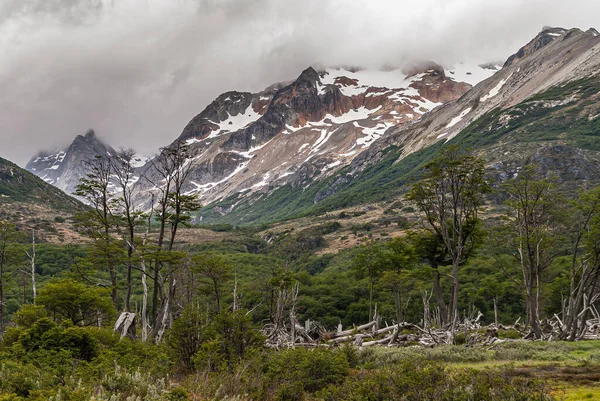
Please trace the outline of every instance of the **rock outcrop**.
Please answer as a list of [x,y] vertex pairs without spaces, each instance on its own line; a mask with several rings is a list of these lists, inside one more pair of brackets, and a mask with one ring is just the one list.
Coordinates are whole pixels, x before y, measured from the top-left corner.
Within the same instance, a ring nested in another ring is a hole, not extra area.
[[41,152],[27,163],[26,170],[38,176],[48,183],[62,190],[68,194],[73,194],[81,179],[87,175],[86,163],[97,156],[107,156],[116,154],[116,151],[109,146],[105,144],[98,138],[93,130],[89,130],[85,135],[78,135],[69,146],[58,150],[54,152]]

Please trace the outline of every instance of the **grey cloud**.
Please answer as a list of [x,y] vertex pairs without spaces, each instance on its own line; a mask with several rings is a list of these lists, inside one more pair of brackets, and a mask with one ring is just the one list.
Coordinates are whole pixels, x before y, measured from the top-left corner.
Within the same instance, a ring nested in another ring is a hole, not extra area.
[[0,8],[0,155],[22,164],[37,151],[67,143],[75,136],[91,128],[113,146],[132,146],[146,155],[177,137],[187,122],[219,94],[227,90],[260,90],[275,82],[293,79],[308,65],[347,65],[373,67],[401,64],[411,60],[433,60],[448,64],[467,59],[478,61],[503,60],[531,38],[545,25],[586,28],[600,25],[600,3],[594,0],[565,1],[557,0],[379,0],[1,0]]
[[97,16],[101,13],[103,6],[102,0],[4,0],[0,7],[0,21],[4,21],[15,18],[16,19],[38,18],[42,17],[45,18],[49,17],[57,20],[63,23],[74,24],[81,24],[89,18]]

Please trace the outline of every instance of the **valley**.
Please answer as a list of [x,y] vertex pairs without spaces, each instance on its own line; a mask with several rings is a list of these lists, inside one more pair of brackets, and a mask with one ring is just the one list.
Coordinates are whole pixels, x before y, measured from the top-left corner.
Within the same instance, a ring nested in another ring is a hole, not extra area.
[[600,36],[596,30],[545,28],[503,63],[441,65],[434,62],[409,63],[401,68],[306,68],[294,81],[277,83],[257,93],[230,91],[219,96],[152,155],[139,156],[131,149],[113,148],[91,130],[57,151],[37,153],[24,169],[9,161],[0,160],[0,401],[51,400],[95,401],[270,400],[567,400],[600,399],[600,135]]

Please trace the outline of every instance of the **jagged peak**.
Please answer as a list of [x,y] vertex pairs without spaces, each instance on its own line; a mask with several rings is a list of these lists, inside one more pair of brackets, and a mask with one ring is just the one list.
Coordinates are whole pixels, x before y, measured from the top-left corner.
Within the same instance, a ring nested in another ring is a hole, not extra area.
[[298,78],[295,83],[300,84],[305,82],[311,84],[311,86],[316,87],[316,83],[320,81],[320,77],[316,70],[311,66],[310,66],[302,72]]
[[568,30],[564,28],[560,27],[544,26],[538,35],[538,36],[542,34],[549,33],[556,33],[563,34],[567,32]]
[[230,91],[222,94],[217,97],[214,101],[214,103],[231,103],[237,101],[246,97],[252,96],[252,94],[248,92]]
[[83,141],[88,142],[101,142],[93,129],[88,129],[85,134],[76,136],[73,142]]
[[563,36],[568,36],[581,31],[577,29],[566,30],[565,28],[544,26],[540,32],[529,42],[524,46],[519,49],[519,51],[508,58],[503,67],[507,67],[517,62],[525,57],[538,51],[551,43],[556,39]]

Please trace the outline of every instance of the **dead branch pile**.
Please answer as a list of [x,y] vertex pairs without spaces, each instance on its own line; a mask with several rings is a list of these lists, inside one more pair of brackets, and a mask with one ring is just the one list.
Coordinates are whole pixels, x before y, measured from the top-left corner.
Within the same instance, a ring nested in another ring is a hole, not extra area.
[[[308,321],[303,325],[297,322],[293,306],[288,314],[278,314],[282,318],[273,323],[265,326],[263,332],[267,339],[267,345],[274,348],[305,347],[333,347],[347,344],[359,347],[380,346],[392,347],[397,346],[415,346],[432,347],[448,344],[463,343],[469,346],[480,346],[492,348],[506,342],[534,340],[533,332],[527,327],[519,323],[520,318],[512,325],[492,324],[488,326],[481,326],[480,321],[483,316],[480,312],[475,317],[465,318],[456,324],[457,331],[453,334],[450,328],[435,328],[428,325],[420,325],[404,322],[383,325],[376,309],[375,316],[372,322],[344,329],[340,323],[336,331],[326,331],[323,326],[313,321]],[[543,329],[543,340],[560,340],[562,323],[556,315],[553,319],[540,322]],[[586,322],[587,329],[580,339],[600,339],[600,319],[595,318]],[[294,290],[289,295],[292,305],[295,294]]]

